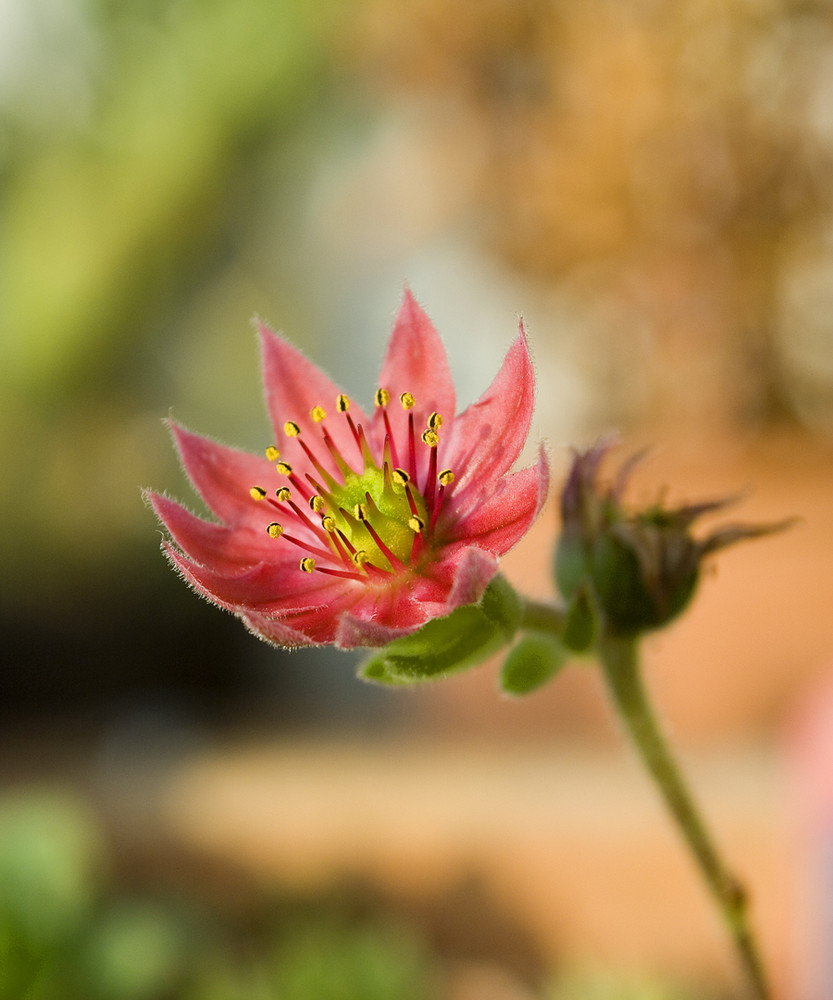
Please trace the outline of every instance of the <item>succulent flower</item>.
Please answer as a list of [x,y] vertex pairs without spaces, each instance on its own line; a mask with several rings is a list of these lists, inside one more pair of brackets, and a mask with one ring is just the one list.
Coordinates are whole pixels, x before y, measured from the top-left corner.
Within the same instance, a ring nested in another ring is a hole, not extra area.
[[600,467],[613,442],[607,437],[585,452],[576,452],[561,498],[562,532],[556,553],[555,572],[559,588],[566,601],[592,608],[601,616],[604,628],[612,635],[629,636],[664,626],[684,610],[696,588],[705,557],[738,541],[762,536],[788,527],[790,520],[768,525],[727,524],[698,539],[692,536],[691,527],[702,516],[722,509],[735,501],[733,497],[667,508],[660,501],[640,510],[627,510],[622,499],[629,477],[643,453],[637,454],[623,464],[610,484],[599,482]]
[[536,464],[510,473],[527,437],[534,403],[533,371],[522,325],[492,385],[473,405],[456,415],[455,392],[442,342],[427,316],[406,290],[384,359],[372,414],[368,415],[295,348],[260,324],[265,394],[275,436],[262,458],[227,447],[170,424],[186,473],[218,521],[206,521],[162,494],[146,494],[172,539],[162,545],[172,564],[195,589],[217,605],[234,613],[258,636],[284,647],[335,643],[339,647],[381,646],[460,606],[477,602],[497,570],[498,558],[525,534],[545,501],[550,471],[542,448]]

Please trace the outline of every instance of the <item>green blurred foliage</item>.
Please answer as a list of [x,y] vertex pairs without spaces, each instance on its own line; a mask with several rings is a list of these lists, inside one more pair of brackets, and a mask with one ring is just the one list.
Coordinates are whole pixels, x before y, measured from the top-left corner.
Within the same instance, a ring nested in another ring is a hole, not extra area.
[[[282,254],[291,254],[290,240],[271,231],[271,259],[263,265],[264,204],[292,204],[293,186],[303,174],[310,122],[327,116],[339,89],[332,69],[346,5],[335,0],[310,5],[297,0],[181,0],[175,3],[117,3],[112,0],[39,0],[9,20],[9,46],[19,45],[20,56],[0,81],[0,304],[0,518],[0,555],[6,568],[1,597],[11,610],[29,614],[49,604],[60,611],[99,577],[130,565],[137,581],[148,564],[134,559],[129,547],[154,524],[140,502],[139,486],[176,475],[176,464],[159,421],[178,394],[173,387],[183,372],[199,371],[209,355],[215,375],[205,388],[204,407],[218,386],[240,381],[238,416],[226,430],[231,441],[260,409],[254,340],[247,322],[255,310],[273,307],[284,321],[301,307],[291,279],[271,281]],[[236,350],[239,362],[217,359],[216,325],[224,327],[225,352]],[[67,591],[67,576],[82,587]],[[262,261],[241,269],[242,258]]]
[[[453,994],[453,956],[434,954],[415,927],[383,911],[352,917],[329,901],[291,903],[231,916],[208,905],[165,893],[121,890],[116,884],[105,838],[93,814],[78,800],[64,793],[26,792],[0,797],[0,1000],[428,1000]],[[540,993],[542,1000],[695,1000],[714,1000],[716,994],[690,993],[655,979],[629,977],[593,969],[563,972]]]
[[276,918],[263,928],[243,930],[181,900],[119,893],[106,877],[104,840],[92,816],[77,802],[62,795],[23,793],[0,802],[0,1000],[264,1000],[414,1000],[431,995],[432,962],[413,930],[391,922],[339,920],[332,912],[299,912]]

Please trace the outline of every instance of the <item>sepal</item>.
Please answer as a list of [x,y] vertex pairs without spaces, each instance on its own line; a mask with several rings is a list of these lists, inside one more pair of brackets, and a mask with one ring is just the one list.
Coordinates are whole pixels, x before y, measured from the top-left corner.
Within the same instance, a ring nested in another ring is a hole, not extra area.
[[530,694],[551,680],[568,662],[569,654],[566,648],[553,637],[542,634],[528,634],[509,653],[501,669],[500,680],[501,689],[508,695],[519,696]]
[[565,648],[575,653],[588,653],[594,645],[600,629],[598,614],[587,586],[582,585],[577,588],[566,610],[564,627],[561,637],[561,642]]
[[478,664],[506,644],[506,635],[497,623],[488,617],[480,605],[466,605],[456,609],[448,616],[431,620],[415,633],[394,640],[360,666],[358,675],[362,679],[383,684],[398,686],[442,679]]

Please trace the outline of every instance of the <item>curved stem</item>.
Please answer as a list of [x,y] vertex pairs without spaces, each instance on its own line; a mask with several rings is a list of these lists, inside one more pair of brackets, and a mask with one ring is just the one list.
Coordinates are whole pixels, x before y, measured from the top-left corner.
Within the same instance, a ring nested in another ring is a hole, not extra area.
[[654,779],[685,840],[693,853],[704,879],[722,914],[755,996],[759,1000],[768,1000],[770,993],[748,919],[748,900],[742,884],[726,869],[696,808],[682,776],[670,752],[649,704],[640,677],[636,640],[603,636],[599,643],[598,653],[609,689],[633,743],[643,762]]
[[520,627],[527,630],[547,633],[559,638],[563,632],[566,618],[566,613],[564,609],[556,605],[532,600],[518,595],[522,602],[522,617]]

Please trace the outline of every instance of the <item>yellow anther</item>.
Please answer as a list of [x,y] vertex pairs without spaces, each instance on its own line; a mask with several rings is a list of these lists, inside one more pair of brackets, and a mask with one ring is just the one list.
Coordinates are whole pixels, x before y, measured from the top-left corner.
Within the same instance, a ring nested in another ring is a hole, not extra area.
[[380,387],[375,394],[375,402],[377,406],[382,407],[386,406],[390,399],[390,393],[388,389]]
[[301,570],[308,573],[313,573],[315,566],[315,560],[311,557],[304,557],[300,562],[299,566]]
[[365,550],[360,549],[355,552],[352,556],[352,560],[356,565],[361,567],[368,561],[369,557]]
[[276,468],[279,473],[287,476],[292,474],[292,466],[285,462],[281,461],[277,463]]
[[326,417],[326,413],[322,406],[314,406],[309,413],[311,417],[314,422],[319,423],[323,421]]
[[319,495],[312,495],[309,500],[309,505],[312,510],[317,513],[321,513],[327,508],[324,499]]
[[429,428],[424,431],[422,435],[422,439],[425,444],[431,447],[436,447],[439,439],[437,433]]
[[271,462],[275,462],[279,459],[280,455],[279,450],[273,445],[266,448],[265,451],[266,458]]
[[408,521],[408,525],[415,533],[419,533],[423,531],[425,527],[424,521],[416,515],[412,515]]
[[354,508],[354,517],[360,521],[365,521],[368,519],[367,510],[365,506],[361,504],[356,504]]
[[282,525],[277,522],[273,522],[268,525],[266,530],[270,537],[275,538],[280,537],[284,530]]
[[329,533],[335,533],[337,526],[336,520],[330,515],[325,515],[322,519],[321,524],[325,531]]
[[277,499],[281,502],[285,502],[289,500],[291,496],[291,491],[286,487],[282,487],[276,490],[276,495]]
[[440,485],[447,486],[454,482],[455,477],[453,471],[450,469],[445,469],[439,473],[438,478]]
[[252,486],[249,491],[251,497],[255,500],[259,501],[265,498],[268,492],[263,488],[259,486]]
[[438,412],[433,412],[429,417],[427,423],[429,429],[436,432],[440,428],[444,421],[442,416]]
[[400,401],[402,406],[407,410],[413,408],[415,404],[415,399],[411,393],[406,391],[400,395]]
[[350,401],[348,397],[344,394],[341,394],[337,397],[336,402],[337,408],[339,412],[345,412],[349,409]]
[[301,431],[299,425],[293,421],[287,421],[284,425],[284,433],[290,437],[296,437],[300,435]]
[[403,486],[410,481],[410,475],[403,469],[397,468],[391,473],[391,477],[394,483],[398,485]]

